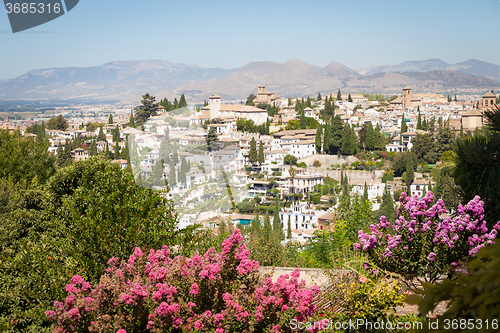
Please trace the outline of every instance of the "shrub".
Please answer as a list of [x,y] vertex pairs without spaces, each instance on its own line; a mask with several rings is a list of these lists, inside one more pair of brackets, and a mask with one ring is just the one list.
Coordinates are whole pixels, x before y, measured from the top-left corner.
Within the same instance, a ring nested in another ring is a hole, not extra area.
[[243,243],[240,230],[236,229],[232,235],[223,242],[223,249],[219,254],[212,248],[202,256],[197,254],[190,258],[178,256],[171,259],[169,249],[165,246],[160,250],[150,250],[148,255],[137,248],[129,258],[118,266],[118,258],[110,258],[110,266],[98,285],[93,287],[79,276],[74,276],[66,287],[68,295],[64,302],[54,302],[55,310],[48,310],[45,315],[55,323],[54,331],[89,332],[146,332],[191,332],[197,330],[216,332],[239,332],[248,331],[261,332],[276,331],[291,332],[289,322],[294,318],[301,322],[314,314],[315,310],[312,300],[318,289],[304,289],[304,281],[298,282],[299,273],[298,269],[290,275],[280,276],[275,284],[270,278],[261,278],[258,272],[259,262],[249,260],[249,251]]
[[317,167],[315,168],[321,167],[321,164],[319,160],[314,160],[313,163],[313,167]]
[[[335,327],[335,323],[365,321],[373,323],[378,322],[390,323],[395,329],[398,322],[416,321],[415,315],[404,318],[397,318],[395,314],[397,306],[402,306],[406,295],[403,291],[402,282],[381,270],[362,265],[364,256],[357,252],[349,254],[338,252],[334,255],[333,262],[336,268],[340,268],[344,270],[331,273],[330,280],[331,286],[325,293],[323,297],[336,307],[341,306],[342,313],[335,313],[335,307],[330,309],[318,310],[315,317],[320,321],[328,318],[330,327]],[[379,329],[367,327],[359,327],[355,332],[386,332],[393,331],[386,327]]]
[[284,158],[284,164],[293,165],[297,165],[297,157],[294,156],[290,154],[287,154]]
[[301,162],[297,164],[297,167],[302,168],[307,168],[307,164],[305,162]]
[[441,221],[439,216],[447,211],[441,198],[433,206],[427,207],[435,200],[432,192],[428,192],[423,198],[419,199],[416,195],[412,197],[407,197],[406,193],[402,193],[400,199],[400,206],[397,210],[397,218],[392,225],[383,215],[377,225],[370,225],[371,233],[359,232],[359,243],[355,244],[356,249],[362,249],[368,253],[371,261],[383,269],[400,274],[410,281],[414,278],[423,277],[425,281],[434,282],[443,274],[456,274],[458,262],[474,257],[478,250],[486,245],[492,243],[500,226],[500,221],[493,230],[489,233],[484,218],[483,203],[478,196],[465,206],[459,205],[457,211],[458,215],[453,218],[447,217]]
[[[438,316],[433,322],[445,323],[446,319],[460,323],[461,320],[473,320],[480,319],[483,324],[483,330],[476,330],[479,332],[490,332],[498,329],[498,319],[500,315],[500,302],[498,296],[500,292],[500,286],[497,279],[500,275],[500,243],[496,243],[492,245],[482,249],[477,253],[478,259],[473,260],[465,264],[466,269],[469,273],[460,275],[457,280],[452,280],[446,279],[441,282],[434,285],[428,284],[424,284],[424,291],[417,291],[417,293],[424,295],[424,298],[418,295],[409,296],[408,303],[419,304],[419,309],[422,314],[426,314],[434,310],[439,303],[444,301],[449,302],[449,306],[443,314]],[[459,332],[463,331],[464,327],[459,325],[453,330]],[[433,332],[445,332],[444,328],[441,324],[440,330],[433,330]],[[424,324],[424,328],[428,328],[429,324]],[[488,328],[486,323],[490,323]],[[479,324],[475,327],[479,328]]]

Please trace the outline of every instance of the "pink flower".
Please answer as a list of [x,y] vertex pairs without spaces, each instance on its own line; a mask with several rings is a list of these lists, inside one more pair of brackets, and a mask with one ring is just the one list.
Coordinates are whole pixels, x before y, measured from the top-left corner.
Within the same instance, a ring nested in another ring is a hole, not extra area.
[[127,333],[125,329],[120,329],[115,333]]
[[197,295],[199,291],[199,287],[197,283],[193,283],[193,286],[192,284],[191,289],[189,293],[192,294],[196,295],[196,293]]
[[84,282],[84,279],[79,275],[75,275],[71,278],[70,283],[74,285],[76,284],[80,284]]
[[203,327],[203,325],[201,321],[195,321],[194,326],[195,329],[197,330],[201,330]]
[[365,276],[360,275],[359,277],[359,281],[362,283],[366,283],[367,282],[367,278],[363,277]]
[[47,319],[51,320],[55,320],[56,318],[56,312],[52,310],[49,310],[45,312],[45,314],[47,318]]

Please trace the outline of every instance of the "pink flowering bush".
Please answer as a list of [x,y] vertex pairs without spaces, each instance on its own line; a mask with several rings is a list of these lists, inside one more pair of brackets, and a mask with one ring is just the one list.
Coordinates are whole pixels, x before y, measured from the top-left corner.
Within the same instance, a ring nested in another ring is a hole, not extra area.
[[280,276],[275,283],[269,278],[262,278],[258,272],[259,262],[249,260],[249,252],[244,243],[240,232],[237,228],[230,237],[223,242],[222,252],[218,253],[212,248],[203,255],[197,254],[190,258],[179,256],[170,259],[169,249],[165,246],[160,250],[151,250],[145,254],[137,247],[128,260],[119,264],[118,258],[111,258],[106,273],[102,276],[98,285],[92,287],[79,276],[74,276],[66,288],[68,295],[64,302],[54,302],[55,309],[46,312],[46,316],[55,323],[53,332],[188,332],[197,331],[218,332],[288,332],[290,320],[304,321],[315,313],[315,307],[312,302],[318,288],[305,289],[303,280],[299,282],[299,273],[298,269],[290,275]]
[[484,220],[484,205],[478,195],[465,206],[459,205],[456,216],[442,219],[438,216],[448,212],[441,199],[431,206],[435,199],[432,192],[428,192],[424,197],[419,199],[417,196],[409,197],[403,192],[400,198],[400,206],[397,210],[397,218],[392,226],[383,215],[379,223],[370,227],[371,233],[358,232],[359,243],[354,244],[356,248],[367,252],[372,263],[383,269],[403,275],[407,281],[420,277],[429,282],[434,282],[443,274],[453,275],[459,271],[458,262],[473,258],[478,250],[488,244],[492,244],[500,227],[499,221],[489,233]]

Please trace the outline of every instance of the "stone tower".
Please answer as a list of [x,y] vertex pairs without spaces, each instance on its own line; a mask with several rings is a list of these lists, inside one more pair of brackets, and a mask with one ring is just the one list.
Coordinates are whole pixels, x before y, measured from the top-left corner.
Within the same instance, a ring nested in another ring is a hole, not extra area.
[[413,107],[412,100],[412,95],[411,88],[407,86],[408,87],[403,88],[403,99],[402,104],[403,110],[408,109],[406,108],[411,108]]
[[487,92],[487,93],[482,96],[482,106],[483,110],[486,110],[492,108],[496,103],[496,95],[494,94],[490,91]]
[[220,113],[221,103],[221,97],[217,95],[213,94],[209,97],[210,117],[210,119],[214,119],[218,117]]

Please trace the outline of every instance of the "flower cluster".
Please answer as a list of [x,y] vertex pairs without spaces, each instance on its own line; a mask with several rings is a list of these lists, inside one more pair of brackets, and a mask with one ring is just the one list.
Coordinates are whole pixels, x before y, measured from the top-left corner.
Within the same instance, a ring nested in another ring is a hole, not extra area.
[[303,280],[299,281],[298,269],[290,275],[280,276],[275,283],[269,278],[261,277],[258,271],[259,263],[249,259],[249,252],[245,245],[240,232],[237,228],[232,235],[224,241],[222,252],[218,253],[212,248],[202,255],[197,254],[190,258],[179,256],[172,258],[167,247],[145,253],[139,248],[125,261],[120,264],[117,258],[110,258],[108,268],[98,284],[93,288],[79,276],[75,276],[67,287],[68,295],[64,303],[55,302],[55,310],[46,311],[46,317],[55,322],[55,330],[59,332],[77,332],[81,331],[100,332],[161,332],[168,331],[189,332],[200,330],[220,333],[239,331],[264,331],[285,332],[289,330],[288,323],[293,317],[302,322],[315,313],[313,298],[318,288],[306,289]]
[[401,194],[397,218],[392,226],[383,215],[377,225],[371,225],[370,233],[359,231],[359,243],[355,244],[355,248],[368,252],[372,261],[379,267],[411,278],[430,274],[436,276],[454,271],[457,263],[475,255],[481,247],[493,243],[500,228],[500,221],[489,233],[484,220],[484,205],[478,195],[465,206],[459,205],[455,217],[445,216],[448,211],[440,198],[433,206],[432,204],[435,200],[433,193],[429,192],[421,199],[416,196],[408,197],[405,192]]

